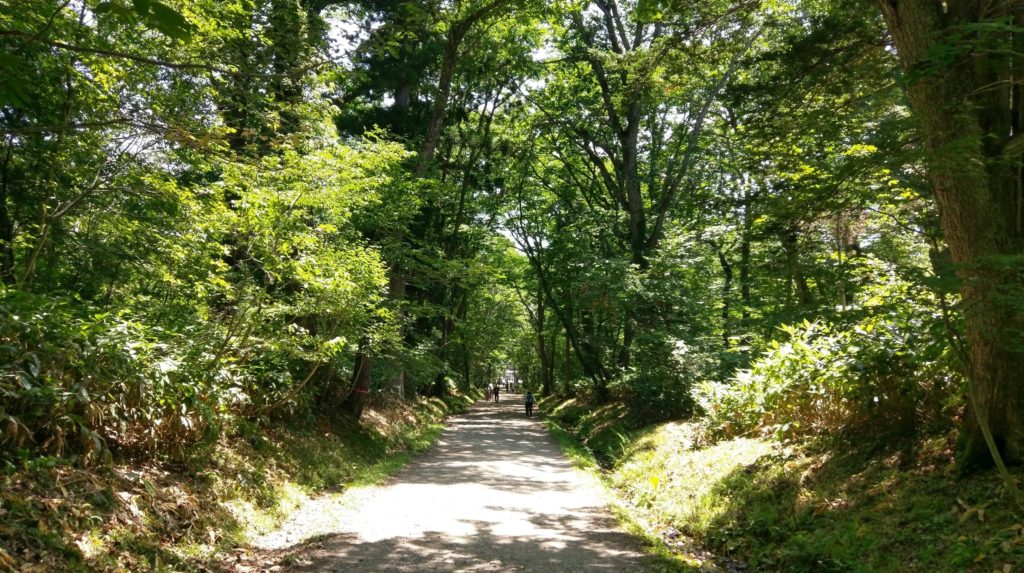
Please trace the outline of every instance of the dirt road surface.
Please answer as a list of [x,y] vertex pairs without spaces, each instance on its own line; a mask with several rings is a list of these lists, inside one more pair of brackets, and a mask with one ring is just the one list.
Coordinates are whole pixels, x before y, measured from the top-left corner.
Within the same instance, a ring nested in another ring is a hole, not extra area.
[[[287,552],[284,571],[299,572],[566,572],[601,571],[630,573],[648,570],[636,539],[620,531],[605,507],[605,494],[594,478],[574,469],[535,417],[526,419],[520,395],[503,394],[501,403],[479,403],[467,413],[453,418],[435,446],[400,472],[385,486],[350,492],[343,507],[333,506],[339,514],[330,516],[313,506],[297,513],[282,530],[259,541],[267,549]],[[331,531],[297,546],[292,540],[311,527]],[[330,523],[330,527],[317,526],[318,522]]]

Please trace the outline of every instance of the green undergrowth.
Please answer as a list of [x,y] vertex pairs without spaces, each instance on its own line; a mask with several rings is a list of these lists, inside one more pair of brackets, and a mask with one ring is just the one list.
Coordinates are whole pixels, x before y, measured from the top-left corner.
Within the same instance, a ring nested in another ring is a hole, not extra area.
[[869,447],[853,441],[812,446],[749,437],[704,444],[692,423],[674,422],[637,428],[617,406],[596,408],[567,401],[548,400],[542,406],[550,424],[572,444],[569,451],[600,463],[594,466],[615,495],[626,522],[643,525],[646,538],[659,540],[663,550],[677,551],[680,559],[704,570],[734,570],[741,564],[756,572],[1016,572],[1024,570],[1024,515],[1004,490],[1001,480],[993,472],[959,478],[952,460],[952,437],[946,436],[900,441]]
[[603,467],[609,466],[621,456],[630,439],[631,431],[626,408],[622,404],[612,403],[596,407],[575,399],[560,401],[553,397],[547,397],[540,401],[539,408],[545,414],[545,418],[576,437],[585,450],[587,456],[592,456],[595,462]]
[[351,487],[381,482],[433,442],[443,429],[444,416],[468,408],[473,399],[459,395],[442,401],[437,398],[379,404],[366,409],[361,423],[317,421],[298,428],[241,428],[237,435],[193,452],[186,462],[121,461],[110,466],[84,469],[55,458],[36,458],[0,474],[0,571],[39,572],[73,571],[134,572],[209,571],[219,559],[259,535],[273,530],[295,509],[317,495],[338,494]]

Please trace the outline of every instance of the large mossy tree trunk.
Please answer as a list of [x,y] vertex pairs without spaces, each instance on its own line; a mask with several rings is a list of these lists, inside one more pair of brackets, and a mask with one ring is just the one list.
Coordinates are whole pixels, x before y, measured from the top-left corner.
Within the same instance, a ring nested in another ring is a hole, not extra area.
[[[928,170],[945,236],[959,277],[965,322],[971,392],[958,455],[963,468],[991,465],[993,461],[980,424],[987,423],[995,446],[1008,462],[1024,462],[1024,301],[1024,234],[1022,230],[1023,185],[1020,168],[1024,143],[1021,131],[1024,114],[1019,77],[1024,60],[1021,55],[1022,34],[1010,32],[1004,23],[1011,17],[1018,27],[1024,22],[1024,6],[1019,2],[978,3],[964,0],[878,0],[907,77],[907,95],[923,129]],[[940,61],[936,54],[957,54],[952,62]]]

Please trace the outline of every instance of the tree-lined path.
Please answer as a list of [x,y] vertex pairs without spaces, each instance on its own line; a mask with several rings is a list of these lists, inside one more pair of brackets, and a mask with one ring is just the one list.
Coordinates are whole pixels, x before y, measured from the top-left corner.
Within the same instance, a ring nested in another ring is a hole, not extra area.
[[[603,508],[601,487],[574,473],[516,396],[457,417],[439,445],[383,487],[361,491],[355,484],[378,483],[438,437],[438,424],[502,376],[538,396],[610,471],[599,476],[632,519],[665,536],[654,551],[685,551],[677,561],[778,573],[826,570],[921,573],[1019,571],[1024,554],[1024,311],[1024,0],[0,0],[0,573],[151,573],[319,571],[632,570],[643,566],[636,541],[617,531]],[[674,567],[667,552],[648,568]]]
[[[604,505],[604,492],[591,477],[574,469],[537,420],[524,418],[520,396],[513,395],[500,403],[479,403],[465,414],[453,419],[435,446],[394,477],[386,486],[353,492],[354,498],[343,515],[330,518],[340,529],[294,553],[293,572],[363,571],[417,572],[422,571],[604,571],[629,572],[645,570],[636,539],[619,531]],[[310,526],[309,522],[326,516],[299,514],[284,531]]]

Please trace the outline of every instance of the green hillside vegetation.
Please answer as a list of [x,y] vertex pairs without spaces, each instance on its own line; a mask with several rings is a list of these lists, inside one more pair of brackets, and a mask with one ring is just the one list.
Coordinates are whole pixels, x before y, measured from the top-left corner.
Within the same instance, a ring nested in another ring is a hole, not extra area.
[[2,566],[13,571],[206,571],[236,560],[246,562],[246,547],[257,537],[275,530],[289,515],[315,497],[341,498],[348,489],[378,483],[432,443],[442,428],[445,415],[466,408],[472,400],[466,396],[371,406],[359,427],[344,419],[333,425],[318,423],[306,427],[280,428],[228,437],[197,451],[181,465],[128,459],[102,468],[85,469],[56,458],[39,458],[3,479],[4,512],[0,521],[0,536],[4,549]]
[[903,440],[883,445],[870,441],[852,440],[846,446],[811,444],[759,435],[710,441],[707,427],[693,422],[671,422],[637,428],[628,423],[621,410],[607,409],[597,411],[581,408],[572,401],[549,400],[544,404],[557,431],[565,431],[566,445],[602,476],[614,495],[622,518],[640,530],[654,548],[669,556],[680,571],[717,571],[742,563],[758,571],[816,572],[911,571],[1013,571],[1024,559],[1024,535],[1019,508],[1010,501],[1002,481],[991,473],[959,478],[952,460],[953,441],[949,435],[923,440]]

